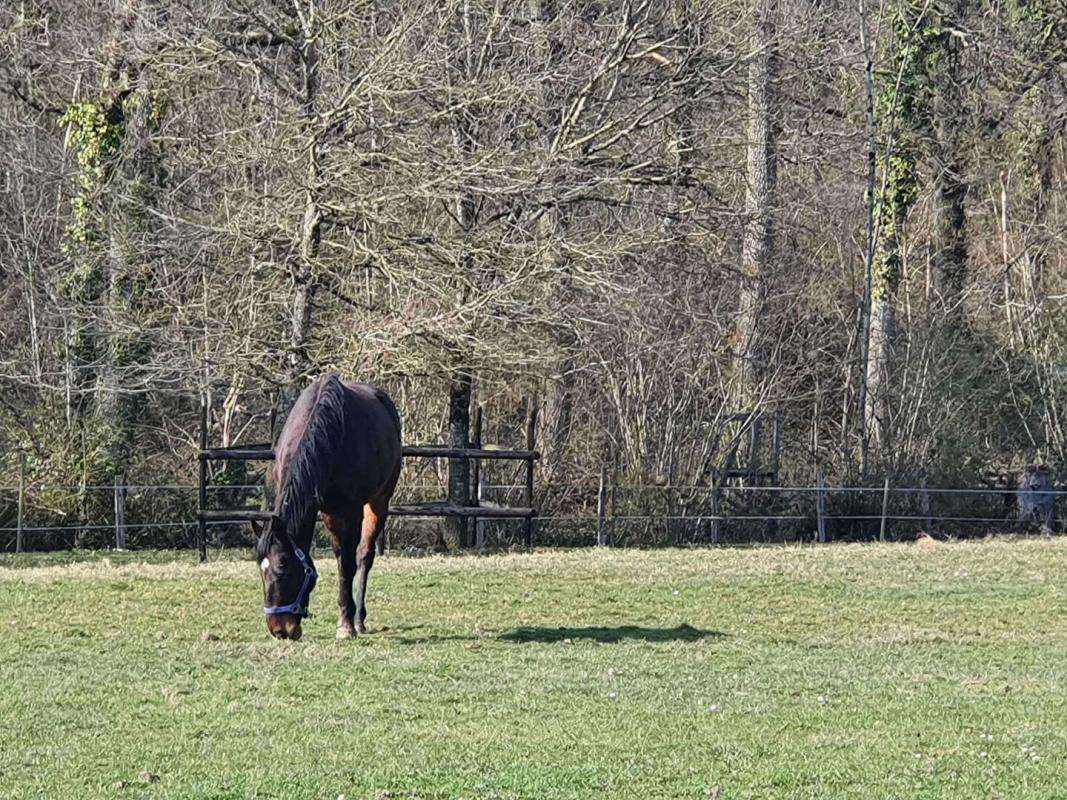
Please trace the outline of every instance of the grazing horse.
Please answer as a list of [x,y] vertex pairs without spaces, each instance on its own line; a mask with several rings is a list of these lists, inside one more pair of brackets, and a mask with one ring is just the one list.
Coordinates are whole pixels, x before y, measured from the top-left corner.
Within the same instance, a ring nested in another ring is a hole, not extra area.
[[[318,512],[330,533],[340,579],[337,638],[350,638],[365,632],[367,579],[374,561],[376,540],[385,525],[389,504],[401,470],[401,440],[399,415],[391,399],[382,391],[368,385],[344,381],[335,373],[314,380],[299,396],[287,419],[276,446],[276,458],[270,478],[276,497],[273,513],[265,524],[252,523],[257,534],[256,557],[262,574],[266,620],[269,632],[277,638],[300,639],[301,627],[317,577],[310,550]],[[358,583],[353,599],[353,578]]]

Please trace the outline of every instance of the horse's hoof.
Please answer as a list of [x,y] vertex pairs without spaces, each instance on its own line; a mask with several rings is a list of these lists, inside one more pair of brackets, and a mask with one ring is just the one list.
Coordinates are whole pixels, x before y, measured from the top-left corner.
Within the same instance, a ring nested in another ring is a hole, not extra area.
[[367,629],[365,625],[361,623],[357,624],[355,629],[358,634],[364,635],[367,633]]
[[357,634],[356,630],[349,626],[338,626],[336,633],[336,638],[339,640],[347,640],[356,638]]

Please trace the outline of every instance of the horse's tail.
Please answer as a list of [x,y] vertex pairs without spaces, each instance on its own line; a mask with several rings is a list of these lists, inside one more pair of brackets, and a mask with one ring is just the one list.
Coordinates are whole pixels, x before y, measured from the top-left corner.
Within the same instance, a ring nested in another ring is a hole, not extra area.
[[331,477],[332,468],[346,439],[345,400],[345,389],[337,373],[331,373],[322,378],[314,404],[310,410],[308,423],[292,462],[281,500],[282,515],[290,536],[295,535],[307,518],[315,515],[321,502],[321,495]]

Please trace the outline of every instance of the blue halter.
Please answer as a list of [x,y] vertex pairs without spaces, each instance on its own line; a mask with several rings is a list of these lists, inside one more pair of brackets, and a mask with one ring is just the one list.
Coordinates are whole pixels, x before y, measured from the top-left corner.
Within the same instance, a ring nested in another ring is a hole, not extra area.
[[293,614],[303,618],[310,616],[309,611],[310,596],[316,584],[318,575],[313,564],[310,559],[295,543],[290,540],[294,553],[304,569],[304,578],[300,589],[294,601],[288,605],[276,606],[264,606],[265,615]]

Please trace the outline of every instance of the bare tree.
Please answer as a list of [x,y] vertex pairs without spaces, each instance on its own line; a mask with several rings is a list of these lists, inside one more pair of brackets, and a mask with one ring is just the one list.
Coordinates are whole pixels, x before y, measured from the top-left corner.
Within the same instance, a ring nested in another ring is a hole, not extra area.
[[741,396],[744,409],[755,409],[760,405],[763,386],[767,373],[767,338],[762,329],[766,324],[767,286],[774,253],[776,204],[778,103],[776,89],[778,67],[777,42],[778,0],[760,0],[756,5],[752,45],[753,54],[748,69],[748,122],[745,208],[746,220],[742,249],[741,285],[738,315],[741,375]]

